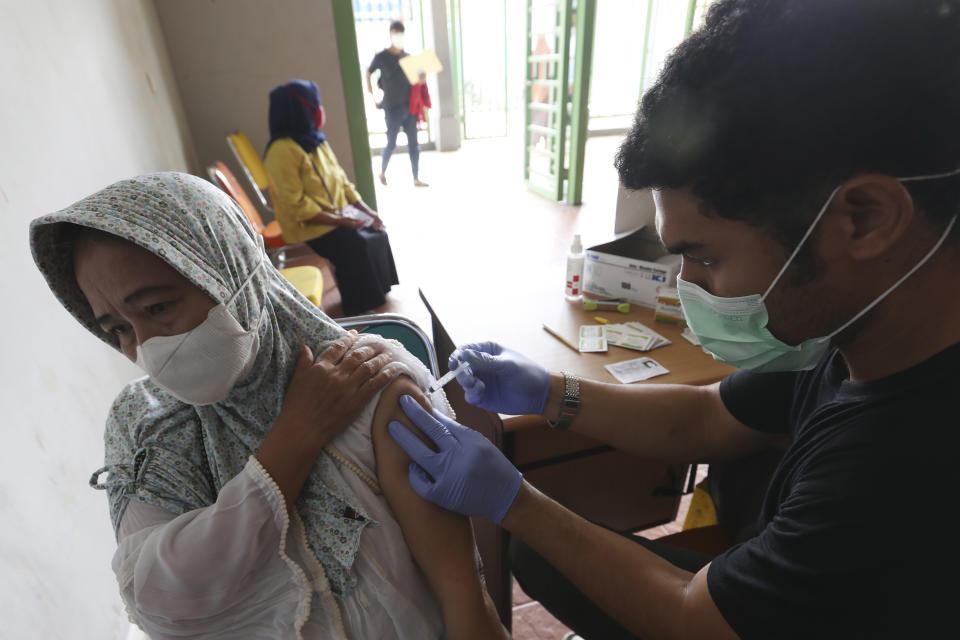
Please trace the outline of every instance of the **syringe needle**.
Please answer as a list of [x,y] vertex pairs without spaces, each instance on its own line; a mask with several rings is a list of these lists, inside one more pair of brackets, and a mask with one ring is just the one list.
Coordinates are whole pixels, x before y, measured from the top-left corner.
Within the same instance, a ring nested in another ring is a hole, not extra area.
[[442,388],[456,377],[459,372],[469,367],[469,364],[465,361],[461,361],[455,369],[451,370],[440,378],[428,388],[428,393],[434,393]]

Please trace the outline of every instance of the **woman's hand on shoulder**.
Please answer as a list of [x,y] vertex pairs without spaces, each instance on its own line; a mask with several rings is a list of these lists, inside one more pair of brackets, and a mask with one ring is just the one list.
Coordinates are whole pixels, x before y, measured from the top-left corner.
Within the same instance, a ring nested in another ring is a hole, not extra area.
[[293,428],[304,440],[303,444],[318,455],[325,445],[351,424],[375,394],[388,385],[398,375],[395,368],[384,368],[393,360],[383,343],[371,343],[356,348],[358,337],[355,332],[349,332],[332,343],[315,360],[309,347],[302,345],[299,358],[285,397],[282,410],[277,422],[287,428]]
[[291,381],[288,386],[280,414],[259,448],[256,457],[282,493],[288,509],[293,508],[294,502],[323,448],[352,423],[375,394],[397,377],[396,367],[384,368],[393,360],[381,342],[356,347],[357,332],[351,331],[332,342],[316,360],[310,348],[303,344]]

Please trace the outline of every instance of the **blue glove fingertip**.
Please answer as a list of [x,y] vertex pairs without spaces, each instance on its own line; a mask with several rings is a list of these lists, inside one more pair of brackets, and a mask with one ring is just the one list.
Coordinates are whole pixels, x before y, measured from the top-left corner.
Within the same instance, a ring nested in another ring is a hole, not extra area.
[[462,357],[460,349],[455,350],[448,359],[448,370],[454,370],[458,365]]
[[396,420],[388,422],[388,432],[395,441],[409,454],[414,457],[420,453],[420,449],[426,449],[422,442],[402,423]]
[[413,397],[409,395],[402,395],[399,399],[399,403],[402,410],[408,418],[421,428],[426,427],[421,422],[422,418],[430,415],[424,409],[422,405]]
[[403,447],[403,444],[410,434],[406,426],[398,421],[390,421],[387,426],[388,432],[395,441]]
[[424,469],[414,462],[410,462],[408,475],[410,484],[414,491],[423,498],[427,499],[434,486]]

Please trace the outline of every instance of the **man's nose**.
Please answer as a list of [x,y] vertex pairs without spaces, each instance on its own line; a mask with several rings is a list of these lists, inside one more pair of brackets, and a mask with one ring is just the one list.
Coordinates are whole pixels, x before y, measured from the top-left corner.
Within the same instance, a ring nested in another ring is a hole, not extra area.
[[698,286],[711,293],[710,288],[703,279],[701,274],[697,268],[684,258],[681,263],[681,268],[678,275],[682,280]]

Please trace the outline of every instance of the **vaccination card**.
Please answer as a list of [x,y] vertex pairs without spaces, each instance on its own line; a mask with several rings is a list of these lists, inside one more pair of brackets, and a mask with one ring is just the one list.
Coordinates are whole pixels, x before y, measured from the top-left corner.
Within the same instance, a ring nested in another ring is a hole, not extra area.
[[651,358],[638,358],[604,366],[620,383],[627,384],[644,380],[669,373],[667,369]]

